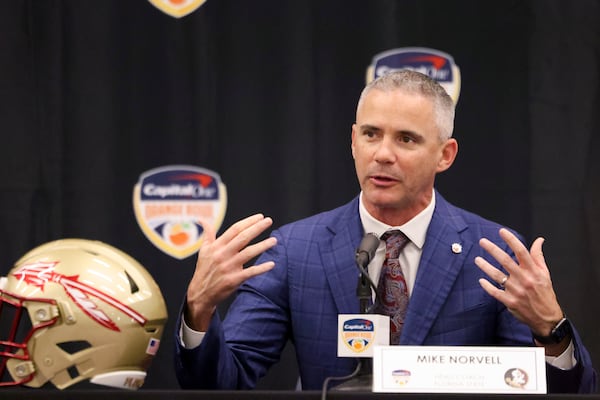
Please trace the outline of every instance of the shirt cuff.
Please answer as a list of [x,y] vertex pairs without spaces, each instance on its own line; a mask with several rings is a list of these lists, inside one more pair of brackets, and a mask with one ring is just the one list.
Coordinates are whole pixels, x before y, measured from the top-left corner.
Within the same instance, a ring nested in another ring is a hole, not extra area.
[[554,367],[564,370],[568,370],[573,368],[576,366],[577,362],[574,355],[574,345],[572,340],[571,340],[568,347],[563,353],[558,356],[546,356],[545,359],[547,363]]
[[186,324],[185,319],[182,314],[181,319],[182,322],[179,331],[179,338],[182,346],[186,349],[192,349],[198,347],[201,343],[205,335],[205,332],[196,331],[191,328]]

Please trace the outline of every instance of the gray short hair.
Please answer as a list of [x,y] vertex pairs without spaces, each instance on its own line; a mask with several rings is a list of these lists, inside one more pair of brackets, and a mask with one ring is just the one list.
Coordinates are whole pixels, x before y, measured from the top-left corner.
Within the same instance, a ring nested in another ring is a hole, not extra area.
[[455,103],[445,90],[438,82],[424,74],[411,70],[403,69],[389,72],[368,83],[363,90],[358,101],[359,108],[367,93],[374,89],[384,91],[400,90],[409,93],[417,93],[433,101],[433,111],[439,131],[440,140],[444,141],[452,137],[454,125],[455,109]]

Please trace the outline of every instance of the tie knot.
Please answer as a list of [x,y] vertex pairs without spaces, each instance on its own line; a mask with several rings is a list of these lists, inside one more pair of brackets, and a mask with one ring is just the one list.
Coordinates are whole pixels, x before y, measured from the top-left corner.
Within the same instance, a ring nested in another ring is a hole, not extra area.
[[381,237],[382,240],[385,240],[386,244],[386,258],[398,258],[401,251],[408,241],[406,235],[399,230],[392,230],[384,233]]

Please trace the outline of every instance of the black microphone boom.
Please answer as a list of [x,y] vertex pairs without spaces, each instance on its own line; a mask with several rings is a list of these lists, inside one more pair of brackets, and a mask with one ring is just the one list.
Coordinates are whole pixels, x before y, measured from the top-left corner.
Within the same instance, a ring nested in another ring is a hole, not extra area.
[[374,256],[381,240],[374,233],[368,233],[363,238],[356,252],[356,263],[360,273],[358,278],[357,291],[357,296],[359,300],[360,312],[364,314],[369,312],[369,305],[371,298],[371,287],[376,292],[376,287],[372,280],[371,280],[367,271],[367,266]]

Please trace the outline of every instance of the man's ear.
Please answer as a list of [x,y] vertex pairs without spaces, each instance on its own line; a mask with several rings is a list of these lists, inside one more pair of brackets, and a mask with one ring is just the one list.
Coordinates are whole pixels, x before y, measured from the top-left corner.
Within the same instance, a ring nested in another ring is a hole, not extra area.
[[450,138],[442,145],[441,156],[438,162],[437,173],[442,172],[448,169],[453,163],[457,155],[458,151],[458,143],[456,139]]
[[352,125],[351,142],[351,151],[353,159],[355,159],[355,139],[357,126],[354,124]]

